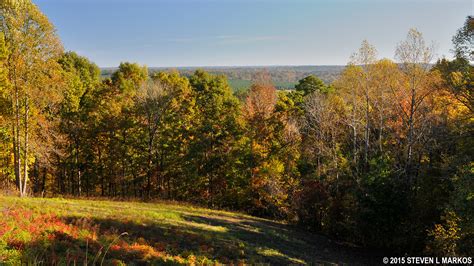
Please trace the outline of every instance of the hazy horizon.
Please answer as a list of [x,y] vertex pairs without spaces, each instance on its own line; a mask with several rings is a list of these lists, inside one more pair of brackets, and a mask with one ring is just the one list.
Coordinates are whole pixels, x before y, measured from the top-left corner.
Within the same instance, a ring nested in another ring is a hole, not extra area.
[[[144,64],[149,68],[256,68],[277,67],[344,67],[347,65],[345,64],[339,64],[329,65],[325,64],[321,65],[293,65],[289,64],[285,65],[207,65],[185,66],[156,66],[148,65]],[[117,66],[99,66],[99,68],[118,68],[118,64]]]

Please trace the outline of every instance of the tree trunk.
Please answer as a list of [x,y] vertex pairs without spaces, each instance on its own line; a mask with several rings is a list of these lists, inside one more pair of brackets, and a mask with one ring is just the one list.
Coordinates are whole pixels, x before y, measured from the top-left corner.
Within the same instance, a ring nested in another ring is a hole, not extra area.
[[352,120],[353,138],[353,162],[355,167],[357,168],[357,134],[356,115],[356,108],[357,110],[356,103],[356,93],[354,90],[353,94],[352,103],[353,107],[352,114]]
[[148,199],[151,198],[151,185],[152,187],[151,181],[153,173],[152,166],[153,168],[153,147],[156,130],[153,124],[152,125],[153,122],[151,118],[148,118],[148,145],[147,150],[148,148],[147,171],[147,179],[146,192],[146,196]]
[[413,136],[414,126],[414,116],[416,100],[416,94],[415,81],[413,76],[412,78],[411,83],[411,96],[410,113],[408,122],[407,151],[406,173],[408,180],[407,180],[409,184],[411,184],[413,180],[412,179],[412,163],[413,145],[414,139],[413,141],[414,134]]
[[21,176],[21,155],[20,150],[21,146],[20,131],[20,112],[19,95],[18,86],[15,86],[15,119],[14,132],[15,130],[14,137],[15,147],[14,156],[15,164],[14,162],[15,173],[15,177],[17,184],[17,186],[20,192],[20,196],[22,195],[23,187]]
[[24,170],[23,168],[24,174],[23,189],[21,193],[22,197],[26,196],[26,190],[28,178],[28,148],[29,150],[28,139],[29,135],[28,134],[28,130],[29,110],[28,97],[26,97],[25,100],[25,110],[24,121],[25,125],[24,140]]
[[105,182],[104,171],[103,166],[101,149],[100,145],[97,145],[98,158],[99,168],[99,177],[101,181],[101,185],[100,183],[101,189],[101,196],[104,197],[105,195]]
[[355,120],[354,123],[352,127],[353,129],[353,162],[356,167],[357,164],[357,131],[355,123]]
[[20,177],[19,164],[18,147],[19,143],[17,137],[17,133],[16,133],[18,129],[16,126],[16,123],[12,123],[13,146],[14,164],[15,183],[18,189],[21,191],[21,182]]
[[366,99],[366,118],[365,137],[365,142],[364,159],[364,163],[365,163],[364,167],[368,168],[368,161],[369,145],[369,141],[370,135],[369,137],[370,131],[369,132],[370,127],[370,123],[369,118],[370,120],[369,111],[369,89],[367,84],[366,86],[366,91],[365,95]]
[[383,137],[384,119],[384,110],[385,112],[384,103],[385,105],[384,99],[385,101],[384,97],[383,88],[381,88],[380,91],[381,91],[380,100],[380,105],[379,128],[379,148],[380,154],[383,154]]
[[127,165],[126,161],[127,151],[126,153],[127,136],[127,132],[125,128],[122,133],[123,138],[122,141],[122,149],[121,164],[121,168],[122,172],[121,173],[121,190],[122,198],[125,198],[126,191],[127,187],[126,176],[127,176],[126,165]]
[[42,180],[42,185],[41,192],[42,190],[42,195],[43,197],[46,192],[46,183],[47,171],[44,167],[43,171]]
[[78,196],[80,197],[82,193],[82,178],[81,174],[82,175],[79,163],[79,145],[77,140],[76,138],[75,145],[75,162],[77,178],[78,192]]

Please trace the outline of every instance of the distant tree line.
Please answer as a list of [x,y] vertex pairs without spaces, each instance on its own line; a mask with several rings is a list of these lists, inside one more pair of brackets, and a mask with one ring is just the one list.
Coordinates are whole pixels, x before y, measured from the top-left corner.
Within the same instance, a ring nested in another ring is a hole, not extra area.
[[456,55],[454,60],[441,59],[432,66],[433,50],[425,42],[421,33],[412,29],[396,49],[396,61],[376,58],[376,49],[365,40],[338,79],[329,86],[313,75],[300,80],[294,91],[276,91],[270,73],[262,72],[253,77],[253,85],[245,94],[233,95],[225,77],[198,70],[188,77],[172,72],[148,73],[147,67],[123,62],[110,78],[100,79],[100,68],[83,56],[64,51],[52,25],[31,1],[4,0],[0,4],[0,178],[3,188],[13,187],[19,195],[66,195],[178,200],[243,211],[256,215],[282,219],[342,240],[401,253],[422,253],[440,255],[469,255],[473,248],[474,230],[473,96],[474,74],[472,62],[473,19],[469,17],[453,39]]
[[[255,80],[256,76],[261,72],[268,72],[268,73],[277,89],[293,89],[293,84],[298,82],[302,78],[312,75],[316,76],[328,84],[337,79],[344,68],[344,66],[270,66],[252,67],[205,67],[201,68],[191,67],[169,68],[164,68],[150,67],[148,73],[177,71],[182,75],[188,77],[192,75],[195,71],[200,69],[214,75],[225,75],[230,82],[231,88],[234,90],[250,87],[251,82]],[[106,78],[111,76],[117,69],[115,68],[103,68],[101,71],[101,75]]]

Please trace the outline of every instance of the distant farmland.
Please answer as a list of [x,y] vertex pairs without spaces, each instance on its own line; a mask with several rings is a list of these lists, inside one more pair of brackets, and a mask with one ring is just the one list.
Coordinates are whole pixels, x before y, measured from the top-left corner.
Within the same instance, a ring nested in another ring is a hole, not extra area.
[[[235,79],[228,79],[229,84],[232,88],[234,91],[238,91],[247,89],[251,86],[252,82],[251,80]],[[277,82],[273,82],[276,88],[279,89],[294,89],[294,87],[297,83],[298,82],[279,81],[275,81]]]
[[[344,68],[344,66],[339,66],[272,66],[238,67],[201,67],[203,68],[193,67],[167,68],[150,67],[149,70],[150,73],[161,71],[168,71],[177,70],[183,75],[188,76],[198,69],[202,69],[213,74],[222,75],[227,77],[230,85],[234,91],[244,90],[250,87],[254,78],[257,73],[264,71],[269,73],[276,88],[279,89],[293,89],[299,80],[309,75],[314,75],[320,78],[326,83],[331,83],[336,79]],[[101,68],[103,78],[109,77],[118,68]]]

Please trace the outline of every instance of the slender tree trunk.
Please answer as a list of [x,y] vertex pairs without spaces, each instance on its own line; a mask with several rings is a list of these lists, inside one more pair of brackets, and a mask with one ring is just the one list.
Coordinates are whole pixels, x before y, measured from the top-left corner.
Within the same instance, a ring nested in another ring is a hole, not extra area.
[[365,137],[365,142],[364,159],[365,167],[368,167],[368,161],[369,145],[369,141],[370,135],[369,137],[370,131],[369,132],[370,127],[370,123],[369,118],[370,120],[369,111],[369,89],[367,83],[366,85],[366,90],[365,94],[366,102],[366,118]]
[[133,185],[133,192],[134,198],[137,198],[137,188],[136,184],[137,182],[137,178],[135,174],[135,171],[132,171],[133,179],[132,183]]
[[59,168],[56,172],[57,176],[56,177],[57,185],[56,183],[57,187],[57,191],[62,193],[63,191],[61,189],[61,181],[63,178],[62,173],[62,169],[63,167],[60,159],[58,157],[58,165],[60,169]]
[[355,123],[355,120],[354,123],[352,127],[353,129],[353,162],[356,167],[357,164],[357,131]]
[[408,178],[408,183],[411,184],[413,180],[412,173],[412,159],[413,153],[412,148],[413,150],[414,126],[414,115],[415,109],[414,111],[416,100],[416,94],[415,81],[413,76],[412,78],[411,83],[411,96],[410,113],[408,123],[408,127],[407,146],[408,144],[407,151],[406,173],[406,174]]
[[332,130],[331,133],[331,138],[333,154],[333,159],[335,164],[336,178],[336,193],[338,193],[339,189],[339,181],[338,183],[339,175],[339,171],[338,166],[339,168],[338,159],[337,148],[336,137],[334,133],[334,130]]
[[121,190],[122,198],[125,198],[126,190],[127,186],[126,181],[126,174],[127,176],[126,167],[127,163],[126,162],[126,158],[127,154],[126,149],[127,145],[127,133],[126,129],[124,129],[122,135],[123,136],[122,141],[122,147],[123,151],[121,161],[121,166],[122,170],[121,177],[122,180],[121,185]]
[[152,169],[152,153],[153,139],[150,137],[148,145],[148,150],[147,173],[147,185],[146,189],[147,193],[146,193],[148,200],[151,196],[151,187]]
[[76,171],[77,176],[78,196],[80,197],[82,193],[82,175],[79,163],[79,144],[77,138],[75,141],[75,161]]
[[22,196],[23,187],[23,183],[21,177],[21,155],[20,151],[21,147],[20,130],[20,112],[19,95],[19,91],[18,86],[15,86],[15,124],[14,128],[15,133],[14,137],[15,147],[14,155],[15,165],[15,176],[17,183],[18,188],[20,192],[20,196]]
[[319,179],[321,176],[321,166],[320,159],[321,155],[320,157],[320,153],[318,150],[317,161],[317,174]]
[[102,158],[101,149],[100,145],[97,145],[98,158],[99,168],[99,177],[101,181],[101,196],[104,197],[105,195],[105,181],[103,165]]
[[171,181],[170,183],[171,175],[170,177],[168,173],[167,180],[167,198],[170,199],[171,197]]
[[[210,207],[212,207],[214,206],[213,197],[214,196],[213,193],[214,193],[213,188],[213,184],[214,180],[213,177],[213,173],[206,173],[208,181],[209,182],[208,187],[209,201],[208,203]],[[205,155],[205,163],[208,163],[209,161],[209,150],[207,150],[204,155]],[[212,152],[213,150],[213,141],[211,141],[210,151]]]
[[62,179],[58,180],[59,191],[62,193],[60,194],[65,194],[66,192],[66,185],[65,183],[66,177],[65,162],[64,162],[60,165],[62,165],[60,171],[61,172],[60,177]]
[[[13,65],[11,65],[12,69],[9,73],[10,74],[9,79],[14,81],[14,92],[12,105],[15,117],[13,122],[12,120],[13,138],[14,160],[14,169],[15,179],[16,185],[19,191],[21,196],[22,189],[21,170],[21,164],[20,149],[21,145],[20,134],[20,115],[19,92],[19,87],[17,83],[16,67]],[[10,58],[10,60],[15,60],[14,58]]]
[[[160,186],[159,191],[161,192],[165,190],[166,188],[165,184],[166,180],[165,178],[166,178],[164,174],[164,160],[165,156],[164,149],[163,145],[161,145],[161,149],[159,167],[159,174],[160,182],[159,180]],[[163,194],[165,194],[164,192]]]
[[21,191],[21,185],[20,174],[18,164],[19,157],[17,152],[18,150],[18,141],[16,133],[18,129],[16,126],[16,125],[15,121],[12,125],[13,145],[14,165],[15,183],[18,189]]
[[24,140],[24,167],[23,172],[24,170],[24,176],[23,189],[21,195],[22,197],[26,196],[26,190],[28,178],[28,155],[29,150],[28,139],[29,135],[28,132],[29,114],[29,110],[28,97],[26,97],[25,100],[25,110],[24,121],[25,125]]
[[46,179],[47,173],[46,169],[43,169],[42,180],[42,187],[41,189],[43,197],[46,191]]
[[34,182],[32,182],[32,192],[35,193],[41,192],[42,185],[42,181],[40,178],[40,174],[41,170],[39,169],[38,160],[35,156],[35,160],[33,166],[32,175]]
[[352,104],[353,108],[352,113],[352,119],[353,137],[353,162],[357,169],[357,134],[356,115],[356,108],[357,110],[356,101],[356,91],[353,92]]
[[380,107],[379,126],[379,148],[380,154],[383,154],[383,138],[384,120],[384,96],[383,89],[381,89],[380,102]]

